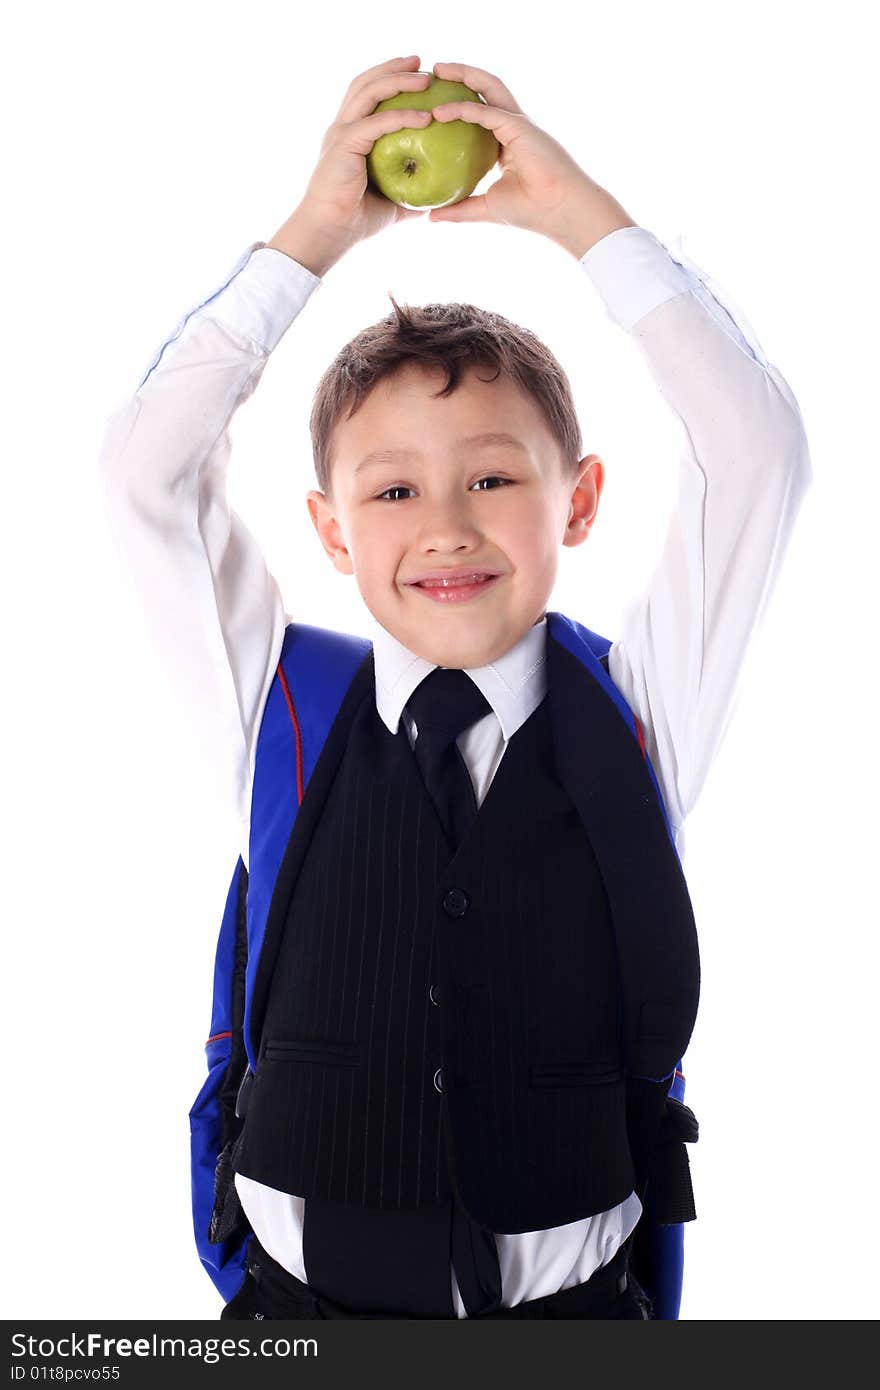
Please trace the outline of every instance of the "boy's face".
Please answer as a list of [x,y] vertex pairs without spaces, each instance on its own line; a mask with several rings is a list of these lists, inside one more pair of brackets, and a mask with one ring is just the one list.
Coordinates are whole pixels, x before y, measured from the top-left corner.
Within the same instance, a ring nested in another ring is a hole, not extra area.
[[[324,548],[339,571],[355,575],[363,600],[376,620],[415,654],[444,667],[467,668],[487,664],[512,647],[544,613],[555,581],[559,546],[583,543],[594,520],[603,483],[603,466],[598,454],[585,457],[576,475],[563,479],[559,449],[536,402],[503,375],[490,382],[494,368],[469,369],[449,397],[433,396],[446,382],[446,371],[409,363],[371,389],[350,421],[342,417],[335,427],[332,493],[308,492],[309,511]],[[428,573],[486,568],[499,575],[462,600],[435,598],[412,582]],[[464,442],[485,433],[512,435],[520,447],[500,442]]]

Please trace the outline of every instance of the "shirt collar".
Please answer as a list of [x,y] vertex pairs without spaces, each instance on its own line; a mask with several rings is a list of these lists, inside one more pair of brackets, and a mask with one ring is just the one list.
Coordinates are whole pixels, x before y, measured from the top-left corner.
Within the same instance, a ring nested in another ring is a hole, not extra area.
[[[503,737],[508,741],[539,704],[546,693],[546,650],[547,620],[545,615],[532,626],[519,641],[491,663],[475,668],[464,668],[488,701],[500,724]],[[417,686],[436,664],[414,654],[371,616],[377,710],[390,732],[396,734],[403,709]]]

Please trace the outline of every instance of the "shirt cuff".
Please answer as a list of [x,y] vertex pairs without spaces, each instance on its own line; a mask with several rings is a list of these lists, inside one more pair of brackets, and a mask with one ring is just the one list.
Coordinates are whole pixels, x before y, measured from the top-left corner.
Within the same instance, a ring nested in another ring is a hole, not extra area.
[[207,316],[219,321],[251,340],[266,354],[272,352],[311,295],[322,283],[321,279],[284,252],[258,242],[250,245],[232,268],[223,285],[194,311],[195,315]]
[[604,300],[607,317],[628,331],[656,307],[672,297],[696,287],[699,279],[671,255],[666,246],[648,229],[637,226],[620,228],[604,236],[581,257],[580,263]]

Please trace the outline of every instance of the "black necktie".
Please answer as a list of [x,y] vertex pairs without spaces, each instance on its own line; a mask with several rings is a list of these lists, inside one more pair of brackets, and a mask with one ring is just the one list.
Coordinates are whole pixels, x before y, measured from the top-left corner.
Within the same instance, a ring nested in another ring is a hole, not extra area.
[[408,708],[417,726],[414,755],[427,789],[449,838],[454,852],[477,813],[477,804],[467,767],[455,740],[464,730],[491,711],[491,706],[477,686],[462,669],[436,667],[420,684],[409,699]]
[[[407,704],[417,727],[413,752],[423,778],[451,844],[453,854],[477,814],[477,803],[468,769],[455,740],[460,734],[493,708],[471,678],[461,669],[436,667],[418,686]],[[451,1258],[464,1305],[469,1317],[496,1310],[500,1305],[502,1285],[495,1235],[472,1219],[454,1191],[451,1218]]]

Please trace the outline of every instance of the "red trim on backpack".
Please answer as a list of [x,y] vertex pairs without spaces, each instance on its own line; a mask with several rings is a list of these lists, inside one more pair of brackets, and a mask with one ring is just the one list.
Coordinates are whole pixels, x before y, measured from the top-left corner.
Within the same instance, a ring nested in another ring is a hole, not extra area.
[[641,750],[643,758],[647,760],[645,740],[642,725],[637,715],[633,714],[639,746]]
[[215,1041],[232,1036],[231,1030],[213,1035],[207,1039],[205,1046],[206,1046]]
[[302,804],[304,788],[303,783],[303,766],[301,733],[299,724],[289,688],[281,662],[278,666],[278,673],[294,730],[296,749],[296,771],[298,804]]

